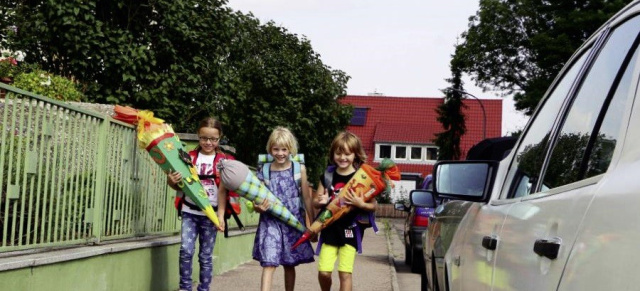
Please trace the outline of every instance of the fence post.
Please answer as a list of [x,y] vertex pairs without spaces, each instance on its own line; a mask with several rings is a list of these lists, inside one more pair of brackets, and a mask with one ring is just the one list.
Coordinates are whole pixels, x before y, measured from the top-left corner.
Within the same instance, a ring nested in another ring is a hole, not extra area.
[[95,177],[96,181],[93,195],[94,201],[92,215],[93,218],[92,223],[92,227],[93,243],[100,243],[102,235],[104,201],[106,188],[106,160],[108,156],[106,153],[107,149],[108,137],[110,122],[106,117],[99,126],[98,133],[98,147],[96,159],[96,175]]

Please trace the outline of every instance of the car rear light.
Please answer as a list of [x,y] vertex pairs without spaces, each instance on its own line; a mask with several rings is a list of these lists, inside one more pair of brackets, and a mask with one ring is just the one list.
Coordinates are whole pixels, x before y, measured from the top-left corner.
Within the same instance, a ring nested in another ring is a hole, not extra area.
[[428,217],[415,215],[413,219],[413,225],[416,226],[423,227],[427,227],[428,225]]

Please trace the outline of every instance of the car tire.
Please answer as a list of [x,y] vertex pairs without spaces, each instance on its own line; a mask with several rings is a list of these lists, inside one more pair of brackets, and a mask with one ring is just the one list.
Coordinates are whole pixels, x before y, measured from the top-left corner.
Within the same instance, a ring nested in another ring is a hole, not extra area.
[[412,257],[411,249],[410,245],[406,245],[405,243],[405,259],[404,261],[405,265],[411,265],[411,261]]
[[413,248],[412,247],[411,255],[412,259],[411,264],[411,272],[419,274],[424,268],[424,260],[421,252],[419,251],[413,250]]
[[432,275],[430,289],[432,291],[439,291],[439,288],[437,274],[435,263],[435,258],[432,254],[431,265],[432,271]]
[[426,269],[425,271],[421,272],[421,291],[428,291],[429,289],[429,284],[426,273]]

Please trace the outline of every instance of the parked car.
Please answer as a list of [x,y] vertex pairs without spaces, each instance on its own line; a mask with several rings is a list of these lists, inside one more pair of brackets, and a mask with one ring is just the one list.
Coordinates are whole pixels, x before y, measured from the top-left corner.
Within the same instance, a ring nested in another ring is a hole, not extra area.
[[[434,197],[438,205],[434,212],[429,218],[427,231],[422,233],[423,261],[425,265],[422,269],[421,277],[423,290],[427,290],[425,286],[430,286],[430,290],[443,290],[439,283],[443,281],[444,254],[450,243],[459,222],[465,214],[471,203],[466,201],[447,200],[440,197]],[[510,152],[517,140],[517,137],[497,137],[485,139],[476,144],[468,151],[467,160],[491,160],[500,161]],[[424,191],[425,193],[419,195],[433,195],[431,191]]]
[[439,290],[634,290],[640,285],[636,270],[640,257],[638,250],[640,211],[640,179],[636,178],[640,169],[640,102],[634,102],[640,91],[640,0],[636,0],[612,17],[583,44],[566,64],[542,100],[511,153],[503,161],[439,161],[434,168],[434,194],[438,197],[466,201],[463,219],[459,220],[443,259],[442,276],[437,276]]
[[[432,196],[428,195],[414,195],[418,190],[412,190],[410,193],[410,202],[408,206],[401,203],[394,204],[395,209],[408,212],[404,225],[403,234],[405,250],[405,264],[410,265],[413,273],[420,273],[424,265],[422,251],[422,243],[421,234],[427,229],[429,216],[433,213],[437,205],[435,203]],[[429,181],[422,186],[430,187],[431,177],[428,177]]]

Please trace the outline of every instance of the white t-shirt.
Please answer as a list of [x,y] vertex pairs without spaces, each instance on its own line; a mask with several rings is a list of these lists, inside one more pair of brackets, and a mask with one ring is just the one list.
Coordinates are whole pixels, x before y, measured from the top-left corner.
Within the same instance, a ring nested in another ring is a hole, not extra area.
[[[195,167],[199,175],[214,175],[214,171],[213,164],[216,155],[206,155],[199,153],[197,158]],[[200,180],[208,196],[210,202],[213,207],[217,207],[218,203],[218,189],[213,178],[209,178]],[[183,212],[187,212],[191,214],[204,215],[202,211],[191,209],[188,205],[183,204],[182,209]],[[196,204],[189,197],[185,196],[185,200],[192,204]]]

